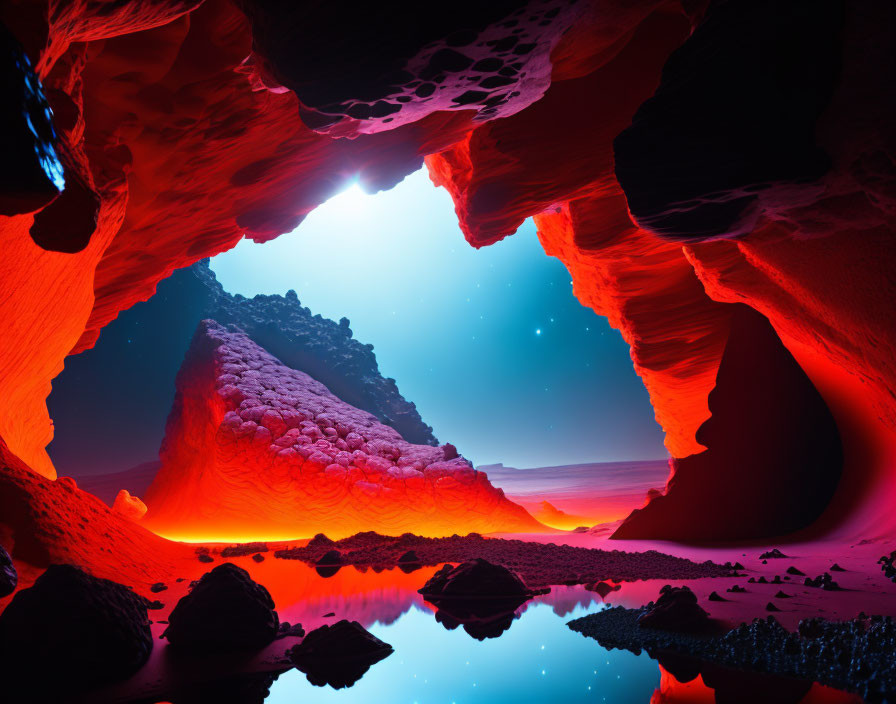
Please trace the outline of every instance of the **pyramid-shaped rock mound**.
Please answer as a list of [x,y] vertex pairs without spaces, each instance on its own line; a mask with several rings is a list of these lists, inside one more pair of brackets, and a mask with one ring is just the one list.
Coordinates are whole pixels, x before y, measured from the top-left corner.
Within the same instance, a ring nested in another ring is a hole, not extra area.
[[434,536],[475,531],[532,531],[544,528],[521,507],[510,501],[449,445],[437,447],[407,443],[396,430],[379,422],[373,415],[345,403],[305,373],[288,367],[255,343],[242,331],[207,320],[200,322],[177,378],[176,394],[161,452],[162,467],[148,492],[146,525],[163,534],[174,538],[232,540],[292,538],[322,533],[339,537],[366,530],[390,533],[412,532]]

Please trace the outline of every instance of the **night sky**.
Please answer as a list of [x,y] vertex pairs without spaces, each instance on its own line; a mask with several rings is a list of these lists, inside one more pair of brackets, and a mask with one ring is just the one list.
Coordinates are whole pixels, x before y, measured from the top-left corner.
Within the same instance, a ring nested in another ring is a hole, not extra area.
[[511,238],[477,251],[464,242],[448,192],[434,187],[423,169],[389,191],[368,197],[355,186],[314,210],[294,232],[262,245],[243,240],[236,248],[213,259],[211,265],[226,290],[248,296],[296,290],[304,306],[329,318],[349,317],[356,339],[373,344],[382,374],[396,378],[401,394],[414,402],[441,442],[451,442],[475,464],[498,463],[520,467],[666,457],[665,449],[645,389],[634,372],[627,347],[618,332],[573,297],[570,276],[561,262],[545,255],[530,220]]

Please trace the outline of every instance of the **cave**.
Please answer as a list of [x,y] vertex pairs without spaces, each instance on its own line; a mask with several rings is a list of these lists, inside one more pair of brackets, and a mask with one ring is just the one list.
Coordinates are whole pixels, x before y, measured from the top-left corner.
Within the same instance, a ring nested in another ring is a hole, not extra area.
[[[896,645],[892,500],[896,493],[896,249],[895,10],[872,2],[458,0],[431,13],[405,0],[373,5],[242,0],[33,1],[0,6],[3,77],[0,296],[4,333],[0,353],[0,684],[10,701],[170,702],[287,700],[333,691],[354,701],[423,699],[591,701],[599,690],[615,701],[885,702],[896,698],[896,668],[879,654]],[[385,218],[323,221],[347,209],[349,197],[394,203]],[[253,290],[237,291],[257,251],[268,258]],[[553,310],[577,328],[562,337]],[[538,657],[519,654],[531,642],[544,642]],[[65,684],[43,675],[59,665]],[[287,285],[272,285],[279,262]]]

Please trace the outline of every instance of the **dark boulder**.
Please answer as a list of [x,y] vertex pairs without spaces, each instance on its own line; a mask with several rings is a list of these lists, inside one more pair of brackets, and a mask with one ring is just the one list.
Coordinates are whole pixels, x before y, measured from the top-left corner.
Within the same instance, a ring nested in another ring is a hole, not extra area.
[[584,586],[586,590],[598,593],[603,600],[607,595],[622,588],[620,584],[611,584],[605,581],[599,581],[594,583],[586,584]]
[[295,666],[306,675],[309,681],[316,686],[329,685],[335,689],[350,687],[362,677],[372,665],[393,653],[392,646],[378,639],[355,621],[342,620],[332,625],[324,625],[308,633],[301,643],[289,650],[287,654]]
[[666,585],[661,589],[659,598],[655,603],[649,604],[638,618],[638,623],[640,627],[674,631],[697,631],[705,629],[710,623],[708,613],[699,606],[695,594],[687,587],[673,587]]
[[172,645],[185,650],[218,651],[257,650],[270,643],[278,634],[279,620],[274,603],[267,589],[253,581],[245,570],[231,563],[224,563],[205,574],[177,604],[169,616],[169,625],[163,635]]
[[18,580],[17,572],[10,556],[2,546],[0,546],[0,598],[7,596],[13,592],[17,586]]
[[[36,696],[35,691],[64,687],[66,692],[129,677],[146,662],[152,650],[153,642],[145,600],[123,585],[94,577],[71,565],[51,565],[35,582],[32,587],[18,592],[0,616],[0,669],[5,671],[0,678],[16,687],[20,683],[29,696]],[[47,667],[52,669],[52,677],[47,677]]]
[[530,590],[518,575],[504,566],[493,564],[482,558],[477,558],[453,567],[445,564],[419,591],[428,601],[452,599],[527,599],[539,592]]

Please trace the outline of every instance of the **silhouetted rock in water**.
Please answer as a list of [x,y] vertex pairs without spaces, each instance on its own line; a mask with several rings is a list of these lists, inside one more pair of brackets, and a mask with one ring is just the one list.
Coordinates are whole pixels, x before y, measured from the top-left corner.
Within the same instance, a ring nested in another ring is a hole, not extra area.
[[791,595],[786,593],[782,590],[780,590],[775,594],[775,598],[790,598],[793,596]]
[[325,566],[342,565],[342,554],[337,550],[330,550],[317,560],[316,564],[319,566]]
[[421,561],[419,557],[416,552],[412,550],[408,550],[408,551],[402,554],[398,559],[398,565],[405,564],[421,564]]
[[836,563],[833,563],[829,569],[831,571],[845,572],[846,570],[840,566]]
[[650,603],[638,619],[639,627],[675,631],[698,631],[706,629],[710,622],[707,612],[700,607],[695,594],[686,586],[678,588],[666,585],[661,589],[659,599],[654,603]]
[[205,553],[202,553],[198,555],[198,560],[203,563],[210,563],[214,562],[214,560],[210,555]]
[[789,557],[776,548],[770,550],[759,555],[759,559],[763,560],[772,559],[784,559]]
[[710,601],[720,602],[729,601],[716,592],[717,591],[712,591],[708,597],[709,602]]
[[324,565],[316,566],[315,569],[318,575],[324,578],[330,578],[336,575],[343,566],[338,564],[336,565]]
[[621,588],[621,584],[612,585],[605,581],[600,581],[598,582],[584,585],[586,590],[598,593],[603,600],[608,594]]
[[378,639],[355,621],[342,620],[332,625],[324,625],[308,633],[301,643],[289,650],[287,654],[295,666],[306,675],[310,683],[316,686],[329,685],[335,689],[350,687],[362,677],[372,665],[393,653],[392,646]]
[[164,583],[158,582],[151,585],[150,590],[153,593],[158,593],[166,590],[169,588]]
[[261,553],[257,553],[253,555],[252,556],[252,560],[257,563],[263,562],[265,559],[264,555],[260,554]]
[[[0,617],[0,681],[4,690],[20,689],[30,697],[39,698],[38,693],[60,690],[68,693],[130,676],[147,661],[154,645],[144,599],[123,585],[88,575],[76,567],[65,565],[50,565],[31,587],[17,592]],[[9,701],[28,701],[15,695]]]
[[[689,656],[715,665],[803,680],[854,692],[871,704],[893,701],[896,696],[896,660],[891,656],[896,647],[896,622],[889,617],[860,617],[851,621],[833,622],[818,618],[800,621],[797,633],[788,632],[771,615],[764,619],[757,619],[724,633],[684,633],[640,628],[637,622],[642,610],[611,607],[599,612],[568,622],[570,628],[596,640],[605,648],[619,648],[638,653],[644,650],[654,658],[670,653]],[[758,701],[734,698],[723,701]]]
[[4,597],[12,593],[16,588],[18,581],[18,576],[11,557],[1,545],[0,548],[0,598]]
[[494,603],[478,602],[471,604],[467,602],[444,603],[436,612],[435,619],[448,630],[454,630],[461,625],[466,633],[475,639],[480,641],[498,637],[508,630],[517,616],[515,609],[502,609]]
[[532,596],[549,590],[530,590],[516,573],[502,566],[477,558],[454,567],[445,564],[418,592],[437,607],[436,620],[450,630],[462,625],[467,633],[478,640],[497,637],[509,628],[515,617],[515,610]]
[[230,563],[224,563],[205,574],[177,604],[169,616],[169,625],[163,635],[173,646],[188,651],[216,651],[257,650],[271,642],[278,633],[279,620],[273,600],[265,587],[254,582],[245,570]]
[[746,589],[738,585],[733,585],[733,586],[729,588],[725,591],[735,593],[746,593],[747,591]]
[[419,591],[426,599],[435,603],[448,599],[520,599],[525,600],[536,594],[546,592],[530,590],[518,575],[504,566],[493,564],[481,558],[477,558],[453,567],[446,565],[436,572]]
[[805,573],[800,570],[794,566],[791,566],[786,569],[787,574],[797,576],[805,576]]

